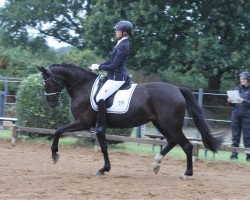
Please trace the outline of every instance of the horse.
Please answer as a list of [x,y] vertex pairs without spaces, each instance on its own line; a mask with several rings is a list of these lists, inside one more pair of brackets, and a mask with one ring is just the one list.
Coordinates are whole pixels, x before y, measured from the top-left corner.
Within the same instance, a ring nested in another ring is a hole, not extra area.
[[[107,114],[107,128],[133,128],[151,122],[167,140],[167,145],[153,158],[153,167],[155,174],[159,171],[161,159],[175,146],[179,145],[186,154],[186,170],[183,176],[193,176],[192,144],[185,136],[182,130],[185,112],[187,110],[189,114],[193,119],[196,126],[201,135],[202,141],[205,147],[213,152],[217,152],[223,140],[221,136],[217,137],[212,134],[206,121],[204,114],[195,97],[189,88],[179,87],[169,83],[161,82],[151,82],[147,83],[141,83],[137,85],[131,98],[130,106],[126,113],[122,114],[110,113]],[[59,160],[58,148],[58,144],[60,137],[63,133],[84,130],[89,130],[94,127],[97,119],[97,112],[92,108],[90,103],[91,89],[95,81],[99,75],[91,71],[72,64],[62,63],[64,64],[54,64],[46,68],[41,66],[37,67],[41,73],[43,80],[46,99],[48,106],[53,107],[57,106],[62,91],[65,87],[71,101],[70,106],[74,121],[70,123],[57,128],[55,132],[51,148],[53,162],[55,163]],[[96,172],[97,175],[104,175],[104,173],[109,172],[111,168],[108,152],[108,144],[104,133],[102,134],[97,134],[97,136],[104,159],[104,166]]]

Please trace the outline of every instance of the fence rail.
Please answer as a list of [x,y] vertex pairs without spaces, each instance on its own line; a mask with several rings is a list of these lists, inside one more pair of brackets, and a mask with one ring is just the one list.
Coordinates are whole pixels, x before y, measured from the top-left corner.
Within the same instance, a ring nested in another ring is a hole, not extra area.
[[[164,140],[157,139],[143,138],[139,138],[123,136],[114,135],[106,134],[106,136],[107,140],[118,141],[127,142],[131,142],[139,144],[161,145],[166,145],[168,141]],[[33,127],[24,127],[13,125],[12,129],[12,133],[11,144],[14,146],[18,138],[18,134],[21,132],[36,133],[48,135],[53,135],[55,131],[54,129],[35,128]],[[250,148],[236,147],[231,147],[231,145],[227,144],[222,144],[219,150],[232,152],[233,151],[241,153],[250,153]],[[96,134],[85,131],[86,132],[70,132],[64,133],[65,136],[69,136],[81,138],[84,137],[95,139],[96,143],[98,144],[96,136]],[[194,146],[193,151],[193,156],[197,157],[199,155],[199,151],[200,149],[204,149],[206,150],[203,143],[199,141],[190,141],[193,145]]]

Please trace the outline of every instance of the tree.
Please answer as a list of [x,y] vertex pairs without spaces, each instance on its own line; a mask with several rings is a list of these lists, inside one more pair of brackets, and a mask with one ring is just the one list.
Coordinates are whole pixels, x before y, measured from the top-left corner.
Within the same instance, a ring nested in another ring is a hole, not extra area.
[[[111,25],[116,23],[120,19],[127,19],[133,22],[135,26],[135,34],[132,40],[132,52],[129,61],[129,66],[135,69],[142,69],[147,73],[171,69],[183,73],[198,71],[208,80],[208,88],[219,90],[222,78],[225,73],[229,73],[232,77],[245,66],[249,66],[250,62],[249,57],[249,31],[250,5],[247,0],[235,1],[231,0],[211,1],[202,1],[198,0],[184,1],[151,1],[147,0],[133,1],[107,1],[97,2],[93,7],[92,15],[87,18],[85,37],[89,46],[96,50],[96,52],[104,56],[111,48],[112,41],[109,39],[112,32]],[[103,37],[95,37],[100,34]],[[92,34],[95,30],[95,35]]]
[[40,36],[51,36],[59,40],[70,44],[77,47],[82,48],[83,46],[83,27],[84,15],[89,12],[89,8],[91,0],[87,0],[83,1],[79,0],[70,1],[64,0],[46,0],[42,1],[22,0],[23,1],[15,0],[8,0],[5,7],[0,9],[0,19],[2,26],[9,34],[13,40],[23,40],[23,34],[25,37],[28,33],[28,29],[34,29],[39,32]]
[[5,30],[1,29],[0,32],[0,42],[1,46],[8,48],[19,47],[21,47],[25,49],[29,49],[31,52],[35,53],[40,52],[44,52],[44,53],[50,50],[50,48],[45,40],[46,39],[40,36],[34,37],[30,36],[27,32],[23,33],[22,32],[20,36],[19,34],[15,40],[13,37],[14,36],[10,34]]
[[66,63],[73,63],[79,66],[87,68],[88,67],[92,64],[95,63],[99,63],[103,60],[96,56],[94,52],[89,50],[84,50],[74,49],[67,53],[64,53],[62,57],[61,55],[61,60]]
[[250,63],[249,55],[250,51],[249,44],[250,40],[248,36],[250,29],[249,23],[250,13],[250,9],[248,1],[234,1],[230,0],[216,1],[195,1],[197,0],[189,2],[192,7],[189,11],[192,14],[188,17],[192,20],[192,25],[185,36],[185,40],[181,49],[179,52],[172,52],[172,61],[171,66],[180,71],[185,72],[189,71],[193,69],[198,69],[208,81],[208,88],[218,90],[220,86],[222,77],[227,73],[231,74],[233,78],[240,70],[247,69]]
[[96,1],[86,0],[83,2],[79,0],[71,1],[62,0],[54,1],[9,0],[7,6],[1,9],[0,20],[3,27],[14,39],[21,38],[25,43],[25,38],[28,28],[33,28],[39,31],[41,37],[48,36],[52,36],[57,39],[68,43],[80,49],[89,48],[93,50],[99,55],[103,57],[109,54],[115,42],[113,38],[114,33],[112,28],[119,20],[124,19],[132,21],[134,25],[134,37],[131,38],[131,52],[128,62],[128,67],[135,69],[143,69],[145,73],[159,73],[157,72],[171,69],[183,73],[188,73],[195,71],[201,73],[208,82],[208,89],[219,89],[221,81],[226,72],[232,77],[242,69],[250,65],[249,53],[250,53],[249,41],[250,5],[248,0],[222,0],[218,1],[214,0],[209,1],[199,0],[168,1],[146,0],[109,0]]
[[137,1],[133,0],[127,1],[124,0],[120,1],[111,1],[106,0],[102,1],[98,1],[92,8],[92,14],[86,18],[85,27],[86,27],[85,36],[86,43],[89,48],[94,49],[96,53],[104,57],[108,54],[115,42],[114,37],[114,31],[113,27],[118,21],[123,19],[131,21],[134,26],[134,35],[131,39],[131,43],[130,56],[128,62],[128,67],[136,69],[143,69],[146,73],[157,72],[158,68],[166,66],[166,61],[167,57],[162,57],[162,55],[168,53],[171,46],[166,43],[172,43],[171,39],[166,39],[165,31],[158,31],[163,28],[168,30],[168,24],[164,12],[166,5],[166,1],[155,1],[143,0]]

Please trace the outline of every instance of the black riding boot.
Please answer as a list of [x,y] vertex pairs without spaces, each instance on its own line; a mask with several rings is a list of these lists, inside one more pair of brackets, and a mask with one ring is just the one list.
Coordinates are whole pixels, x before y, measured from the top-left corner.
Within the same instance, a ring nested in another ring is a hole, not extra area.
[[246,154],[246,161],[250,162],[250,154]]
[[230,157],[231,160],[237,160],[238,158],[238,153],[236,152],[232,152],[231,156]]
[[102,98],[98,103],[98,110],[97,123],[95,129],[95,131],[93,132],[98,133],[105,133],[106,129],[106,107],[105,102]]

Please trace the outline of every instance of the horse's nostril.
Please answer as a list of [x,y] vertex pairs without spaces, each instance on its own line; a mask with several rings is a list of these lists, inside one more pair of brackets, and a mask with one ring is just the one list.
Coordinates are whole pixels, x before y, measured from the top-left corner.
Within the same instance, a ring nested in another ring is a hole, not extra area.
[[57,103],[49,103],[49,105],[48,103],[49,107],[54,108],[57,106]]
[[49,106],[53,107],[51,108],[55,108],[57,106],[54,104]]

